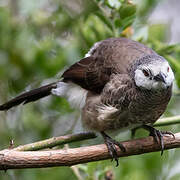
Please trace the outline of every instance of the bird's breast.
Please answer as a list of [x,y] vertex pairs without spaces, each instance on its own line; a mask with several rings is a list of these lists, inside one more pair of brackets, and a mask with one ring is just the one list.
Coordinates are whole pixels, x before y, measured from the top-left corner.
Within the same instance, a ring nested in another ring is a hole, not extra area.
[[140,125],[154,123],[164,112],[170,99],[171,95],[171,88],[166,91],[156,92],[136,90],[134,89],[125,89],[121,95],[119,96],[115,96],[115,99],[120,98],[120,100],[115,101],[107,92],[106,95],[107,99],[103,99],[98,95],[89,97],[83,110],[82,116],[83,124],[89,129],[97,131],[106,131],[118,129],[122,130],[125,129],[131,129],[135,127]]
[[166,92],[147,94],[141,94],[137,95],[136,99],[135,99],[130,102],[129,106],[122,111],[122,109],[120,109],[111,114],[111,116],[106,116],[108,117],[103,119],[106,119],[104,126],[104,130],[122,129],[131,129],[138,126],[145,124],[152,124],[159,119],[166,109],[166,108],[171,96],[171,91],[168,92]]
[[132,123],[135,122],[139,123],[140,122],[143,124],[153,123],[163,114],[166,109],[168,104],[171,97],[171,89],[166,90],[168,91],[152,92],[141,92],[135,100],[131,102],[128,108],[128,118]]

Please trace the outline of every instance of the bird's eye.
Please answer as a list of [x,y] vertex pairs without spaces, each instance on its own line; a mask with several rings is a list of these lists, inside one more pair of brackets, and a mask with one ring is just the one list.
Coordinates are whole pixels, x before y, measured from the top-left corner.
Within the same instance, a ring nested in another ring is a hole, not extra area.
[[170,69],[170,68],[168,66],[167,71],[168,73]]
[[149,76],[149,72],[147,70],[143,69],[142,71],[145,76],[148,77]]

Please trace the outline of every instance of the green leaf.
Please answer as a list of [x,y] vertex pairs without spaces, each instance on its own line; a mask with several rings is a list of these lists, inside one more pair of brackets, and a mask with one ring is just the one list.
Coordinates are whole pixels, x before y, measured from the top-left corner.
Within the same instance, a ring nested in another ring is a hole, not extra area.
[[135,15],[136,13],[136,5],[134,4],[124,4],[120,7],[119,11],[120,17],[121,19],[125,19],[130,16],[131,17]]
[[116,28],[120,28],[120,32],[121,32],[128,27],[132,25],[136,17],[135,15],[131,15],[133,16],[129,16],[123,19],[116,19],[114,23]]
[[132,25],[136,18],[136,5],[132,4],[130,4],[124,3],[126,4],[122,4],[119,10],[119,12],[120,18],[116,19],[114,22],[116,28],[120,28],[119,31],[120,34],[123,30]]
[[158,40],[162,42],[165,42],[167,39],[167,35],[169,31],[168,25],[166,24],[154,24],[150,26],[149,25],[148,34],[148,39],[154,39]]
[[106,25],[107,25],[108,28],[113,31],[113,26],[111,21],[109,20],[111,19],[109,19],[104,15],[98,11],[94,14]]
[[177,46],[178,45],[166,45],[164,46],[159,49],[157,49],[158,52],[163,55],[164,54],[169,54],[174,53]]

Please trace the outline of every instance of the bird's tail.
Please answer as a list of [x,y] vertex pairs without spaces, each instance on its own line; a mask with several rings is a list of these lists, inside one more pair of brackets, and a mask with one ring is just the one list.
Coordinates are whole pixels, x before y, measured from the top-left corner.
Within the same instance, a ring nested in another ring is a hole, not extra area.
[[35,89],[31,90],[27,92],[23,93],[7,102],[1,105],[0,106],[0,111],[4,111],[9,109],[22,103],[25,104],[30,102],[35,101],[42,98],[47,96],[51,94],[51,90],[57,86],[57,82],[55,82],[50,84],[37,88],[38,89]]

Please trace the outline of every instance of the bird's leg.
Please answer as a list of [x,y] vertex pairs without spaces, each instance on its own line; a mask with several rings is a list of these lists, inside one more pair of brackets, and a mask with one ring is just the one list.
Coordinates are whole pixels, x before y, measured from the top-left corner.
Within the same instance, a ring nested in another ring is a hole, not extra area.
[[131,130],[131,139],[134,139],[136,131],[140,128],[142,127],[140,126],[137,127],[132,129]]
[[153,136],[154,140],[158,143],[158,141],[159,141],[161,148],[161,155],[163,155],[164,147],[164,145],[163,136],[168,135],[166,134],[173,136],[173,138],[175,138],[174,134],[172,132],[168,131],[162,131],[155,129],[155,128],[148,125],[144,125],[141,127],[150,132],[150,134],[148,135]]
[[114,159],[116,162],[116,166],[120,165],[119,164],[118,160],[117,149],[115,145],[116,145],[124,152],[126,151],[125,147],[120,143],[113,139],[104,132],[101,132],[102,135],[104,139],[104,141],[107,147],[109,153],[113,161]]

